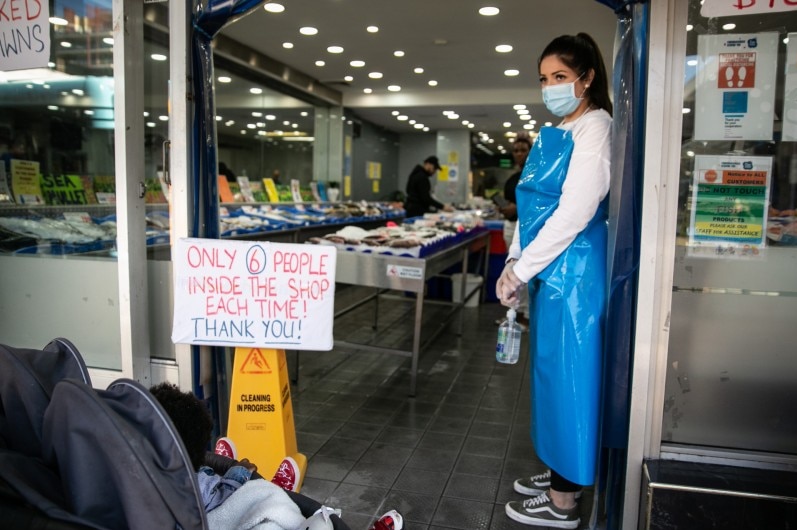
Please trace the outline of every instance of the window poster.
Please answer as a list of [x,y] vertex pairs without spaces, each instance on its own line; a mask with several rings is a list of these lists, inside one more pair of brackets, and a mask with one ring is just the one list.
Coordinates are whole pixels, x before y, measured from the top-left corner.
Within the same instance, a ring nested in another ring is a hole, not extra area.
[[698,52],[699,62],[696,80],[694,140],[771,140],[773,135],[774,109],[777,62],[778,32],[766,33],[725,35],[699,35],[698,40]]
[[701,0],[701,16],[709,18],[727,16],[758,15],[779,12],[797,10],[797,3],[793,0]]
[[769,191],[771,179],[772,157],[697,155],[694,163],[689,240],[690,255],[722,257],[756,257],[765,245]]
[[797,33],[790,33],[788,36],[788,42],[786,51],[786,55],[784,91],[784,105],[783,114],[782,141],[797,141]]

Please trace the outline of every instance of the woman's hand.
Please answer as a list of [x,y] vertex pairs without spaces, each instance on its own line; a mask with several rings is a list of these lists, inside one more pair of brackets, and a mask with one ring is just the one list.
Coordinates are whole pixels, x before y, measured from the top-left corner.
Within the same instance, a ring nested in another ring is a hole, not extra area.
[[510,260],[506,265],[496,284],[496,294],[501,304],[507,307],[517,307],[519,302],[518,297],[518,290],[523,286],[523,282],[518,279],[513,270],[516,260]]

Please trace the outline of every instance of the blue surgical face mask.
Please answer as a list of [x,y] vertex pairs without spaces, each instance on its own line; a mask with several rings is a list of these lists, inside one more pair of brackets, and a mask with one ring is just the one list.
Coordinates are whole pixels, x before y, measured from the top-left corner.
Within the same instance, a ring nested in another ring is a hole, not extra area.
[[544,103],[549,110],[555,115],[559,117],[566,117],[575,111],[578,107],[583,98],[575,97],[575,81],[572,82],[547,86],[542,89],[542,94]]

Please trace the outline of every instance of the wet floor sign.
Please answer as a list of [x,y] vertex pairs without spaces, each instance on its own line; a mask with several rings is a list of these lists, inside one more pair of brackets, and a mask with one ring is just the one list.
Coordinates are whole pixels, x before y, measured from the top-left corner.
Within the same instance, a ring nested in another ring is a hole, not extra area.
[[299,488],[305,475],[307,458],[298,452],[285,351],[272,349],[238,347],[235,351],[227,435],[233,441],[239,459],[245,458],[257,465],[259,473],[267,480],[271,478],[284,458],[291,455],[300,467]]

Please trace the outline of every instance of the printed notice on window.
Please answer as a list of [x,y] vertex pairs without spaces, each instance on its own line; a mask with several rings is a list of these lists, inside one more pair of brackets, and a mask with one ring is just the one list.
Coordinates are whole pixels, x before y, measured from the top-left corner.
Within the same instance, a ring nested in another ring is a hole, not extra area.
[[334,297],[336,270],[336,248],[332,246],[184,238],[177,241],[173,253],[175,272],[173,342],[200,345],[239,346],[302,350],[331,350],[333,343]]
[[694,140],[771,140],[773,133],[777,61],[778,33],[769,33],[725,35],[699,35],[698,40],[698,58],[694,117],[695,127]]
[[766,244],[766,228],[772,165],[772,157],[738,156],[714,156],[700,155],[695,157],[694,176],[692,190],[691,213],[689,232],[689,251],[692,256],[750,258],[757,257]]

